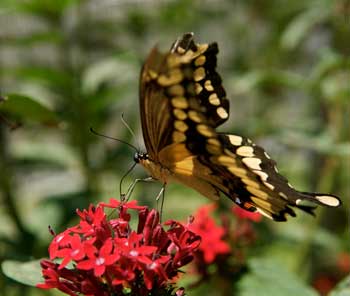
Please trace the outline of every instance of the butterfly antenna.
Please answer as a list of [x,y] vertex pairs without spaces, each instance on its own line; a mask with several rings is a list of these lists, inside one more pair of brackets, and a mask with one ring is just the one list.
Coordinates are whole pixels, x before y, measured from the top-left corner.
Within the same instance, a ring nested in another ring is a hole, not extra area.
[[[122,113],[121,116],[121,120],[124,125],[128,130],[135,140],[137,141],[137,140],[136,136],[134,132],[125,120],[124,117],[124,113]],[[139,148],[138,151],[140,151],[140,143],[138,143]]]
[[101,134],[97,132],[92,128],[90,128],[90,131],[94,134],[98,136],[104,137],[105,138],[110,139],[121,142],[122,143],[127,145],[133,149],[138,153],[139,151],[139,149],[138,149],[133,145],[127,142],[120,139],[115,138]]
[[119,188],[120,194],[120,196],[123,200],[122,195],[122,184],[124,180],[130,173],[134,168],[135,167],[137,163],[135,162],[127,171],[123,176],[120,181]]

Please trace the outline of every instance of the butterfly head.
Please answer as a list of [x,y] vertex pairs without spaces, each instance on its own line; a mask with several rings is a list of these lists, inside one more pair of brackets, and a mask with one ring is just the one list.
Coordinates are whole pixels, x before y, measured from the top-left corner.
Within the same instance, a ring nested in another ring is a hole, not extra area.
[[134,155],[134,159],[135,163],[140,163],[140,161],[148,160],[149,158],[148,154],[143,152],[136,152]]

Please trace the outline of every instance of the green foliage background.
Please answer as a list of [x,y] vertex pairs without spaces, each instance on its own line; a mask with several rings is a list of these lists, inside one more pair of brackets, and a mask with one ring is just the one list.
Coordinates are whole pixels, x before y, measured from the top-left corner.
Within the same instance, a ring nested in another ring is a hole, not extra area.
[[[299,213],[298,218],[286,223],[263,222],[265,227],[259,233],[258,247],[252,256],[259,257],[251,262],[251,273],[235,285],[241,290],[240,295],[274,295],[276,281],[292,283],[293,287],[285,295],[296,295],[299,285],[308,290],[300,295],[315,295],[315,291],[307,287],[321,274],[336,275],[336,262],[338,254],[349,251],[350,143],[350,1],[313,0],[307,1],[281,0],[156,1],[98,0],[85,1],[71,0],[1,0],[0,5],[0,193],[0,259],[3,263],[0,275],[0,295],[56,295],[60,294],[27,287],[13,280],[20,268],[12,262],[32,260],[47,256],[47,246],[50,240],[47,224],[59,231],[74,223],[74,209],[86,207],[89,203],[119,196],[119,180],[133,162],[133,152],[125,145],[92,135],[89,131],[90,127],[107,135],[123,139],[138,145],[142,142],[138,109],[138,78],[142,62],[155,43],[166,51],[177,37],[188,31],[195,32],[197,41],[202,43],[217,41],[220,49],[218,65],[231,105],[231,119],[220,129],[247,136],[262,145],[278,162],[280,170],[300,190],[332,193],[341,197],[344,204],[340,209],[318,209],[316,219]],[[167,189],[164,214],[168,218],[185,219],[200,205],[207,201],[189,189],[171,184]],[[160,185],[140,184],[133,196],[142,202],[152,206]],[[122,112],[139,139],[133,139],[120,120]],[[189,291],[189,295],[199,295],[211,290],[208,284],[199,290]],[[146,175],[139,167],[126,181]],[[278,271],[280,265],[288,273]]]

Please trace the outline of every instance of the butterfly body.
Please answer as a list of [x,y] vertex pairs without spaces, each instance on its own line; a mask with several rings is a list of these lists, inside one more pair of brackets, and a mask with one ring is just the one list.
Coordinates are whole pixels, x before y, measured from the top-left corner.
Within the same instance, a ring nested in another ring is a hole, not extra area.
[[154,179],[158,180],[162,183],[167,185],[170,181],[171,177],[171,171],[165,167],[160,163],[156,163],[152,161],[147,158],[141,158],[136,161],[141,164],[152,177]]
[[219,75],[216,71],[216,56],[218,52],[217,44],[194,44],[193,34],[185,34],[182,38],[178,39],[167,53],[161,53],[155,48],[151,51],[141,71],[140,84],[140,107],[143,135],[147,152],[136,155],[135,160],[143,166],[153,178],[159,180],[164,184],[175,181],[192,188],[208,198],[216,200],[223,193],[241,207],[249,211],[258,211],[268,217],[277,221],[286,221],[286,215],[295,216],[292,207],[297,207],[311,214],[315,206],[300,204],[306,200],[319,205],[336,206],[340,205],[340,201],[337,197],[326,194],[305,193],[295,190],[277,170],[276,164],[264,150],[247,138],[236,135],[220,133],[215,129],[229,118],[229,103]]

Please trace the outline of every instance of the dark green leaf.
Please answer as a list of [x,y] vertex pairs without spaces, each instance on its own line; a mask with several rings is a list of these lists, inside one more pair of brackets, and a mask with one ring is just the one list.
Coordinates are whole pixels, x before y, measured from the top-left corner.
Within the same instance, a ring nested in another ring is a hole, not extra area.
[[17,118],[22,122],[29,121],[46,124],[54,125],[58,123],[55,113],[45,106],[30,97],[18,94],[11,94],[4,96],[5,100],[0,103],[0,113],[8,113],[13,116]]
[[34,286],[39,283],[44,281],[43,280],[41,273],[40,260],[31,261],[27,262],[23,262],[8,260],[2,263],[1,267],[4,274],[8,277],[16,281],[27,285]]
[[250,272],[242,278],[242,280],[238,283],[239,295],[242,296],[257,296],[255,295],[264,296],[293,296],[297,295],[310,296],[316,296],[317,294],[314,290],[303,283],[293,274],[283,267],[284,266],[272,260],[254,258],[249,260],[248,264]]
[[41,66],[31,66],[29,67],[22,67],[14,69],[7,70],[7,73],[13,74],[16,77],[29,80],[34,82],[38,81],[39,82],[45,83],[49,85],[53,88],[64,90],[62,89],[68,89],[71,87],[72,79],[68,74],[58,70],[47,67]]

